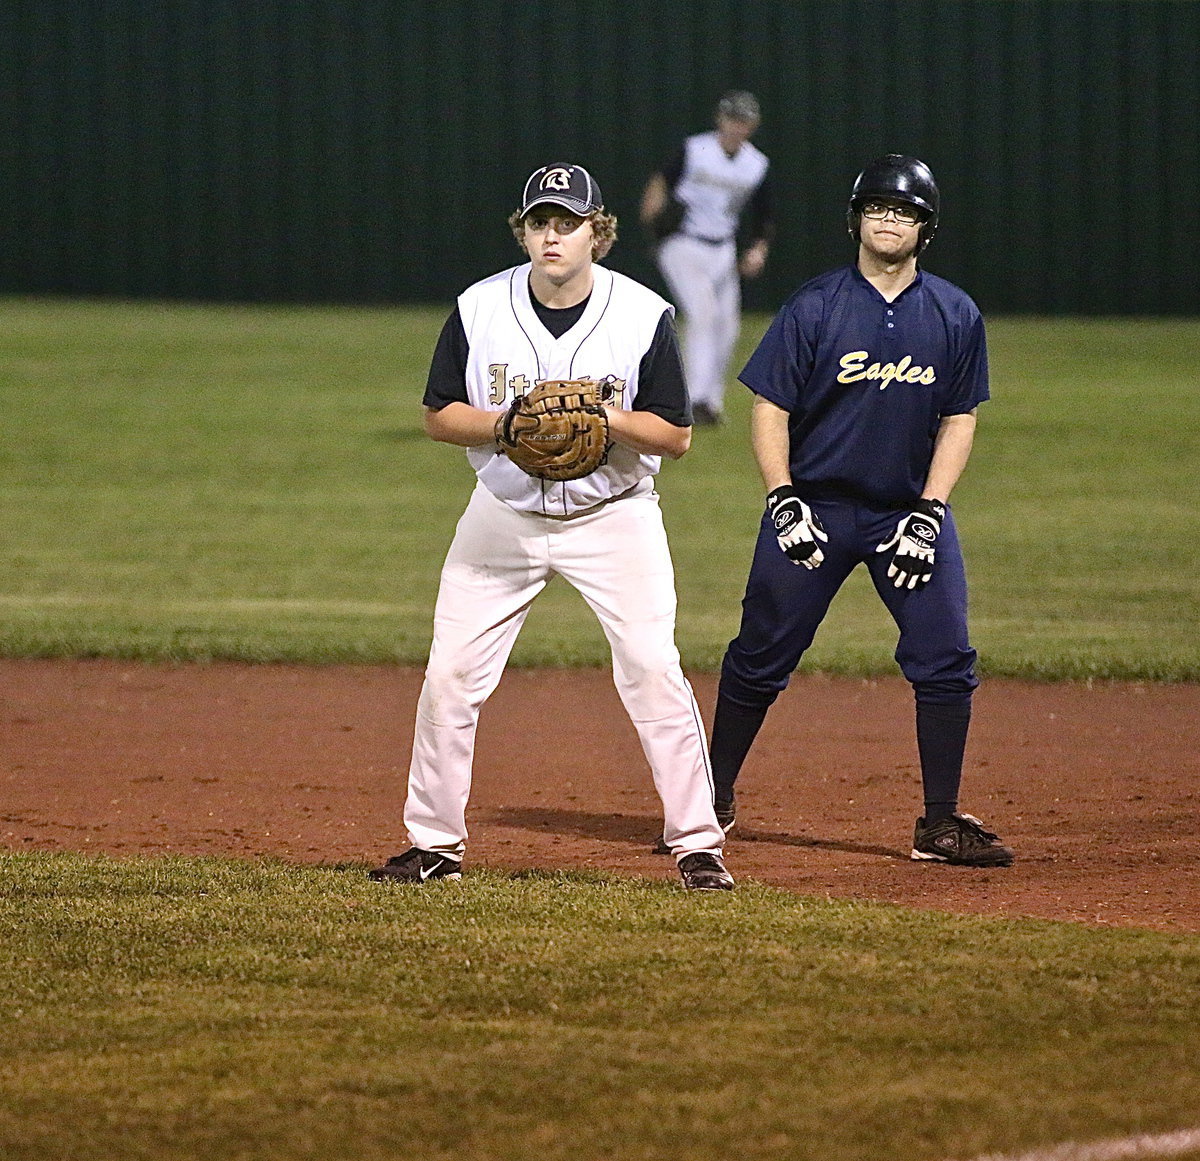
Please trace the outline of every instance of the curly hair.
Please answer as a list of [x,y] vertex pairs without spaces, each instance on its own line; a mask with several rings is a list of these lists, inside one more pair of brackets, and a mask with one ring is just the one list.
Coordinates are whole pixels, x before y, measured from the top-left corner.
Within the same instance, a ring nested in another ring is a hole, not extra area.
[[[615,215],[608,213],[601,207],[586,219],[592,223],[592,259],[597,260],[604,258],[610,251],[617,238],[618,219]],[[519,210],[513,212],[507,219],[517,242],[523,250],[527,251],[524,236],[524,219]]]

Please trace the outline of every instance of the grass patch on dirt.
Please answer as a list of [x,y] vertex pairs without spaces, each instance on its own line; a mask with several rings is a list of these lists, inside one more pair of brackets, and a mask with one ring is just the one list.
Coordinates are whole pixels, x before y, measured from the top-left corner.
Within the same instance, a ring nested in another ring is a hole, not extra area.
[[129,1159],[426,1158],[486,1161],[676,1157],[856,1161],[908,1156],[958,1158],[1078,1140],[1191,1127],[1200,1103],[1200,1026],[1195,1019],[1200,943],[1195,938],[1032,921],[987,919],[807,898],[745,882],[731,895],[697,897],[660,882],[582,874],[468,873],[462,883],[400,889],[368,883],[362,866],[322,867],[180,858],[122,860],[35,854],[0,856],[0,1006],[0,1152],[11,1161],[84,1155]]

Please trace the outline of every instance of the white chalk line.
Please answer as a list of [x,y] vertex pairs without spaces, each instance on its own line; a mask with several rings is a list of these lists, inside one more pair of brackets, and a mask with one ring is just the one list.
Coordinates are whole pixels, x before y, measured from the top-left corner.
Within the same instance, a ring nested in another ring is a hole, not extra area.
[[1070,1142],[1018,1154],[988,1154],[977,1157],[971,1161],[1123,1161],[1129,1159],[1169,1157],[1200,1150],[1200,1127],[1155,1135],[1140,1135],[1084,1143]]

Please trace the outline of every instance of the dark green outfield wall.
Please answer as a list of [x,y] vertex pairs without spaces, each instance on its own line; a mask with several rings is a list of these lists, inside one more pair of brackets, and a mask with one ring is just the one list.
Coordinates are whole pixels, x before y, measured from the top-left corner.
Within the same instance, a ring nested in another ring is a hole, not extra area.
[[849,256],[840,220],[849,185],[864,160],[889,150],[918,153],[935,169],[946,209],[926,266],[964,285],[989,311],[1200,314],[1200,279],[1193,268],[1200,180],[1200,3],[1168,0],[761,0],[744,3],[592,0],[585,5],[440,0],[0,0],[0,291],[262,300],[447,301],[462,285],[516,259],[504,220],[529,169],[550,160],[579,160],[594,171],[626,229],[610,264],[654,281],[635,221],[637,195],[648,171],[687,133],[707,127],[716,94],[732,85],[756,90],[766,111],[758,142],[773,159],[783,223],[769,275],[749,290],[749,306],[774,307],[799,281]]

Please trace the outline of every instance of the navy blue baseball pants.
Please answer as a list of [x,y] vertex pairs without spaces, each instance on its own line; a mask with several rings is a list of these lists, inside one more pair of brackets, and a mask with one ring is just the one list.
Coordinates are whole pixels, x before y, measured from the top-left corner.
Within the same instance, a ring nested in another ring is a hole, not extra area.
[[875,552],[878,545],[889,538],[909,509],[879,509],[846,499],[808,501],[822,522],[830,540],[820,543],[826,559],[813,571],[792,562],[779,547],[773,524],[764,513],[746,588],[740,629],[723,658],[719,696],[749,709],[766,709],[783,691],[825,617],[832,600],[855,566],[865,563],[880,596],[900,631],[895,658],[922,705],[968,706],[978,682],[974,668],[977,654],[968,642],[966,577],[953,515],[948,508],[937,541],[932,580],[920,590],[897,589],[886,575],[892,554]]

